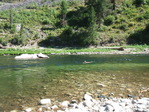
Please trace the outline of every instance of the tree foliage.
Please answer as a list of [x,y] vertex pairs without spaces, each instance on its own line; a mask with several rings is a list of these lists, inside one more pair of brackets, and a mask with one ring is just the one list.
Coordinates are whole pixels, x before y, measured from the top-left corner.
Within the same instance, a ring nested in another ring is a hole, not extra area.
[[85,41],[85,44],[88,45],[97,45],[98,43],[98,35],[97,28],[96,19],[96,15],[93,5],[90,9],[89,14],[90,14],[89,19],[89,25],[88,29],[87,36],[84,41]]
[[10,16],[9,14],[10,18],[9,16],[10,27],[12,27],[13,21],[13,12],[11,8],[10,10]]
[[107,7],[106,7],[108,3],[108,1],[106,0],[86,0],[85,4],[89,7],[89,9],[92,7],[94,7],[95,13],[96,11],[97,22],[100,26],[101,23],[101,19],[105,16],[103,15],[106,15],[106,11]]
[[63,27],[67,25],[66,14],[67,16],[67,1],[66,0],[62,0],[61,5],[61,24]]
[[134,4],[137,6],[141,6],[142,4],[146,4],[147,1],[145,0],[134,0]]

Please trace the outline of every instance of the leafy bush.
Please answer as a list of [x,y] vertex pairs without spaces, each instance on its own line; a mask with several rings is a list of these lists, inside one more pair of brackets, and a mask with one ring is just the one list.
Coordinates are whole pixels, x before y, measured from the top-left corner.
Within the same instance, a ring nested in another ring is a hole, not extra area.
[[10,43],[14,45],[19,45],[23,44],[23,40],[17,35],[15,37],[9,40]]
[[14,23],[11,28],[10,33],[15,33],[16,29],[16,25]]
[[107,30],[107,26],[101,24],[99,30],[99,31],[103,31],[103,32]]
[[42,24],[47,25],[45,24],[50,24],[50,20],[48,19],[44,19],[42,22]]
[[128,25],[128,27],[131,27],[135,25],[135,23],[134,22],[130,22]]
[[144,15],[138,15],[136,18],[137,21],[141,21],[144,20]]
[[124,23],[120,25],[119,28],[124,31],[126,31],[128,27],[129,26],[125,23]]
[[1,45],[6,46],[8,42],[6,38],[5,40],[5,37],[1,37],[0,40],[0,44],[3,44]]
[[146,19],[149,19],[149,11],[147,11],[144,15],[145,20]]
[[115,17],[111,15],[107,16],[104,20],[104,24],[108,26],[109,25],[113,24],[114,23]]
[[36,9],[38,5],[35,1],[34,3],[33,3],[28,6],[25,7],[28,9]]
[[149,24],[145,26],[147,27],[145,29],[143,28],[142,27],[137,29],[136,32],[130,35],[127,40],[128,44],[140,44],[144,45],[145,44],[149,45],[149,41],[148,37],[149,33]]
[[71,6],[76,6],[80,4],[81,4],[82,1],[78,0],[72,0],[68,2],[68,5]]
[[10,29],[11,27],[9,23],[5,23],[4,25],[4,29]]
[[146,0],[134,0],[134,4],[137,6],[141,6],[142,4],[146,4],[147,3]]
[[127,7],[131,7],[133,3],[133,0],[126,0],[123,2],[123,6],[124,5]]

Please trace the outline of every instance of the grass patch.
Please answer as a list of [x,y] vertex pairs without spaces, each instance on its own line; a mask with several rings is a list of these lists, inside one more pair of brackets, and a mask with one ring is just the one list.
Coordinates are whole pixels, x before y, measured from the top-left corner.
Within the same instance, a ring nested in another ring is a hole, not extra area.
[[36,54],[40,53],[47,54],[51,54],[55,53],[53,54],[66,53],[71,53],[86,52],[107,52],[111,51],[110,49],[100,48],[83,48],[79,49],[73,48],[75,49],[71,48],[52,48],[38,49],[17,49],[11,48],[9,49],[1,49],[0,51],[0,55],[12,55],[27,54]]
[[[52,48],[36,49],[23,49],[19,48],[21,49],[17,48],[16,49],[14,48],[4,49],[0,49],[0,55],[12,55],[27,54],[36,54],[40,53],[47,54],[57,54],[72,53],[70,54],[77,53],[90,53],[99,52],[103,53],[105,52],[109,53],[107,52],[112,53],[110,52],[115,51],[120,52],[117,50],[112,49],[112,47],[108,48],[108,47],[103,48],[105,47],[93,48],[71,48],[67,47],[65,48]],[[113,48],[118,47],[123,47],[125,49],[130,48],[134,49],[132,48],[135,48],[135,52],[143,52],[145,49],[149,49],[149,45],[130,45],[128,46],[113,46]]]

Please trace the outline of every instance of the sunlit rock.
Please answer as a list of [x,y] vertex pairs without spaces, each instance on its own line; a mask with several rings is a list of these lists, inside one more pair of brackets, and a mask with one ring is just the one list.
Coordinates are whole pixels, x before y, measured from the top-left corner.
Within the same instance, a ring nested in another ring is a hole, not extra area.
[[68,105],[71,103],[69,101],[65,101],[61,103],[60,106],[62,108],[68,108]]
[[50,58],[46,55],[41,53],[36,55],[38,56],[36,57],[41,58]]
[[83,100],[92,100],[92,98],[89,94],[85,94],[83,98],[85,99]]
[[32,108],[27,108],[26,110],[25,108],[25,112],[32,112]]
[[12,110],[9,112],[18,112],[18,110]]
[[41,54],[21,54],[20,56],[16,56],[15,59],[18,60],[32,59],[46,58],[50,58],[48,56],[40,53]]
[[107,86],[106,85],[99,83],[97,83],[97,87],[103,88]]
[[58,106],[56,105],[54,105],[50,108],[55,111],[58,110]]
[[39,104],[44,105],[51,105],[51,100],[49,99],[41,99],[39,103]]

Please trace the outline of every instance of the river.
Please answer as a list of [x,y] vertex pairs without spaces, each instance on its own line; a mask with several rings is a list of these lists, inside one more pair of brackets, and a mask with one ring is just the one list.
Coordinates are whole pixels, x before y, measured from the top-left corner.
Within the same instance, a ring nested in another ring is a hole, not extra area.
[[109,55],[50,55],[48,59],[24,60],[15,60],[13,56],[0,56],[0,111],[8,111],[16,109],[20,109],[24,106],[38,106],[38,101],[42,98],[49,98],[55,103],[66,100],[70,100],[75,99],[80,101],[82,96],[84,92],[88,92],[92,93],[96,97],[99,95],[103,95],[107,96],[111,94],[115,97],[126,97],[129,95],[136,96],[149,97],[149,92],[141,92],[142,90],[146,90],[149,86],[149,54],[130,55],[114,55]]

